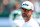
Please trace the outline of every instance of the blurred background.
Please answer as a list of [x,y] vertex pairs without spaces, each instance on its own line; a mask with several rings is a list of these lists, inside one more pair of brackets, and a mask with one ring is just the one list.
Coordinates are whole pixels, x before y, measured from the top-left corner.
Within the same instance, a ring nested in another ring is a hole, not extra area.
[[[40,27],[40,0],[0,0],[0,27],[11,27],[9,20],[9,15],[10,15],[12,11],[17,10],[21,10],[19,8],[21,7],[22,3],[22,2],[27,1],[31,1],[33,3],[34,7],[34,12],[32,16],[36,21],[39,25]],[[20,13],[20,12],[19,11],[19,13]]]

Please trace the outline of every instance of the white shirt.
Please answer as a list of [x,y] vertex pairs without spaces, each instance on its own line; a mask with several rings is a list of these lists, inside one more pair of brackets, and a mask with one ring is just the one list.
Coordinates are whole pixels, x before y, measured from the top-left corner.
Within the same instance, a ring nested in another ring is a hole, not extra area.
[[[15,26],[22,27],[23,24],[24,24],[24,20],[16,20],[14,22],[15,23]],[[13,24],[14,25],[14,24]],[[14,27],[14,26],[13,26]]]
[[38,23],[37,23],[32,17],[28,22],[24,23],[22,27],[39,27]]
[[9,19],[12,26],[13,27],[17,27],[15,26],[22,27],[39,27],[39,25],[32,19],[31,18],[28,22],[24,23],[26,22],[24,21],[22,16],[21,15],[16,17],[16,19],[14,20],[12,20],[14,16],[11,15],[16,14],[14,13],[18,11],[15,11],[17,10],[13,11],[9,18],[11,19]]

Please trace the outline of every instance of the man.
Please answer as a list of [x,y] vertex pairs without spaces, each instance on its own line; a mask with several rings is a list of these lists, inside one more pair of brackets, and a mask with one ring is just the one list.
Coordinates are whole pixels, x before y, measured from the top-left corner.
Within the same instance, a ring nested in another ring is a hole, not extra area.
[[39,27],[39,25],[37,23],[32,17],[33,11],[34,13],[33,4],[31,2],[27,1],[26,1],[22,3],[22,15],[25,21],[25,22],[22,27]]

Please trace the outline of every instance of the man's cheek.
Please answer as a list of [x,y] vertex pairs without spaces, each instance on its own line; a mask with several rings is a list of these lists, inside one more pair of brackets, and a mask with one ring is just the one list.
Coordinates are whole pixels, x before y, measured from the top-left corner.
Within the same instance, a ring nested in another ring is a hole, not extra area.
[[29,13],[26,15],[31,15],[31,13]]

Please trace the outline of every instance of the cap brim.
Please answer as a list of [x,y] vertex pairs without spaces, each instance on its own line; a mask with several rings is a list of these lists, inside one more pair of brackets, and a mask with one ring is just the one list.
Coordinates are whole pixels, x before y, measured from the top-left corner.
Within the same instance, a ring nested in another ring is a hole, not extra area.
[[28,10],[32,10],[33,9],[29,8],[22,6],[24,7],[20,7],[20,9],[24,8]]
[[24,8],[30,10],[32,8],[22,7],[20,8]]

